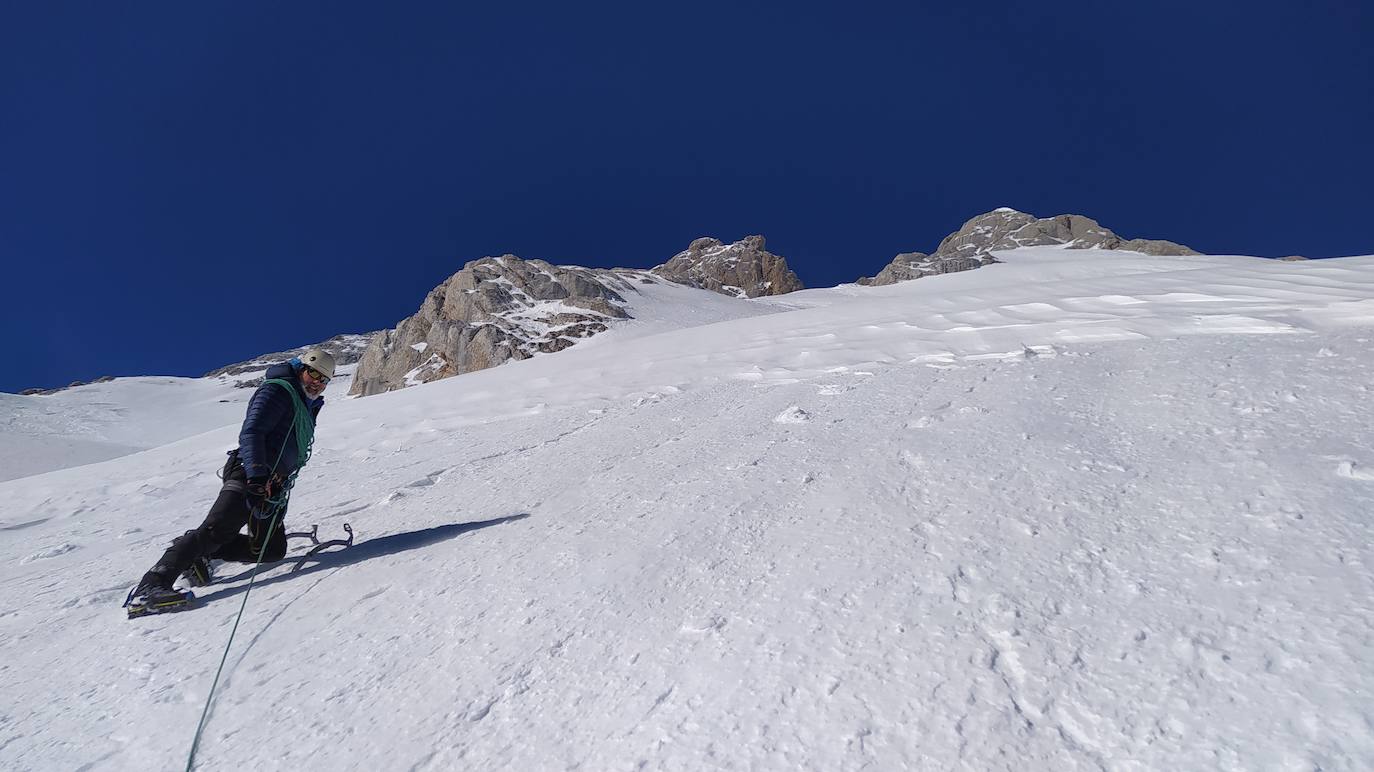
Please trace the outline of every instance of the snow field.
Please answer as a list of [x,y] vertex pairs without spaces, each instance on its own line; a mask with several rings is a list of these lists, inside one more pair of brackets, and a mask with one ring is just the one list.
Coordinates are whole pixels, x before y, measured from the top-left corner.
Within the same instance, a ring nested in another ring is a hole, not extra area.
[[[1258,289],[1214,266],[1213,281],[1236,285],[1215,312],[1194,312],[1173,277],[1115,279],[1082,253],[1041,263],[1050,284],[1001,283],[1014,264],[888,288],[809,291],[775,314],[584,348],[378,397],[330,404],[286,522],[294,529],[318,522],[325,539],[352,522],[359,543],[293,574],[272,567],[255,587],[201,746],[199,767],[618,769],[1362,769],[1374,764],[1371,558],[1370,337],[1358,295],[1370,262]],[[0,675],[0,767],[165,768],[183,763],[247,575],[205,589],[203,609],[127,623],[117,603],[170,537],[196,524],[218,489],[213,474],[237,431],[233,425],[113,461],[0,483]],[[1114,305],[1135,310],[1112,321],[1053,319],[1091,288],[1098,313]],[[1095,326],[1137,332],[1105,342],[1069,338]],[[949,280],[965,311],[920,285]],[[1031,326],[1008,331],[995,316],[1031,314]],[[932,330],[936,313],[973,330]],[[1188,293],[1218,297],[1196,273]]]

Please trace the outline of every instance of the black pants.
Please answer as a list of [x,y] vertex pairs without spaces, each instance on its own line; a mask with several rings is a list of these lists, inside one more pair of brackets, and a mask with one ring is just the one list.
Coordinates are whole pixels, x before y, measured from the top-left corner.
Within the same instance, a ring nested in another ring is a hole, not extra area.
[[[199,557],[246,563],[258,563],[260,550],[262,562],[274,562],[283,559],[287,547],[284,522],[285,508],[277,514],[275,526],[269,513],[268,518],[255,517],[249,506],[246,493],[246,476],[234,450],[223,470],[224,485],[202,524],[176,538],[152,570],[169,581],[180,575]],[[248,533],[240,533],[246,525]]]

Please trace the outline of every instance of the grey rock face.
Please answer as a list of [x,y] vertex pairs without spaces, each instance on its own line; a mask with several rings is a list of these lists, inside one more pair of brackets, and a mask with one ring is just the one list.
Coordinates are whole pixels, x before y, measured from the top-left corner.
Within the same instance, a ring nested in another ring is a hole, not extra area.
[[794,272],[789,269],[784,258],[766,251],[764,236],[755,235],[727,245],[714,238],[699,238],[692,242],[688,249],[676,255],[667,262],[652,269],[652,273],[673,282],[738,297],[754,297],[783,294],[802,289],[803,285]]
[[1131,251],[1154,255],[1183,255],[1200,254],[1187,247],[1170,241],[1138,239],[1124,240],[1092,219],[1079,215],[1063,215],[1041,219],[1006,207],[969,219],[960,230],[944,238],[933,254],[901,253],[875,277],[858,279],[859,284],[881,285],[939,274],[972,269],[996,262],[991,252],[1028,246],[1061,245],[1077,249],[1088,248]]
[[985,263],[974,257],[940,257],[918,252],[898,254],[877,276],[870,278],[860,278],[857,283],[872,285],[886,285],[932,275],[968,270],[979,267]]
[[374,337],[381,333],[374,332],[363,334],[351,334],[339,335],[322,342],[284,351],[264,354],[249,360],[229,365],[207,373],[204,377],[235,376],[249,376],[237,381],[234,385],[241,388],[254,388],[262,383],[262,374],[269,367],[297,356],[312,348],[322,348],[334,355],[338,366],[347,365],[357,362]]
[[573,267],[558,267],[541,260],[526,260],[510,255],[473,261],[429,293],[417,313],[402,321],[395,329],[377,333],[361,357],[350,394],[367,396],[464,373],[567,348],[583,338],[606,330],[608,320],[629,318],[620,292],[629,288],[625,280],[612,272]]

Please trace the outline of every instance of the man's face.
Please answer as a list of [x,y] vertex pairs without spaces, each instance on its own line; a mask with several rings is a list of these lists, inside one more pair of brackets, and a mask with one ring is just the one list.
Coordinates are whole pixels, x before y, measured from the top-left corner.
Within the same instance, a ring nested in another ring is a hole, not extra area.
[[309,366],[302,366],[301,373],[301,383],[307,395],[312,399],[318,398],[324,391],[330,379]]

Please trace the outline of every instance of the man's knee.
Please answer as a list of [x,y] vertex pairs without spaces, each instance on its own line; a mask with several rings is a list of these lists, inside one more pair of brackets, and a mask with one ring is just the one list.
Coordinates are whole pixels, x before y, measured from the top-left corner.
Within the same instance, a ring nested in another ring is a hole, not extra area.
[[187,530],[182,534],[174,538],[170,544],[177,549],[186,549],[198,544],[199,540],[198,535],[198,530]]
[[235,492],[226,490],[221,493],[211,508],[200,530],[204,533],[207,539],[214,542],[216,546],[224,544],[240,531],[249,518],[249,512],[246,501],[242,495]]
[[[250,521],[250,533],[255,555],[261,550],[261,561],[266,562],[273,562],[281,560],[286,555],[287,547],[284,525],[275,519],[269,524],[259,520]],[[270,527],[270,532],[263,532]]]
[[232,522],[219,521],[206,524],[202,529],[207,546],[217,548],[231,541],[240,531],[241,527]]
[[282,560],[285,556],[287,549],[285,537],[270,539],[262,550],[261,557],[262,562],[274,562]]

